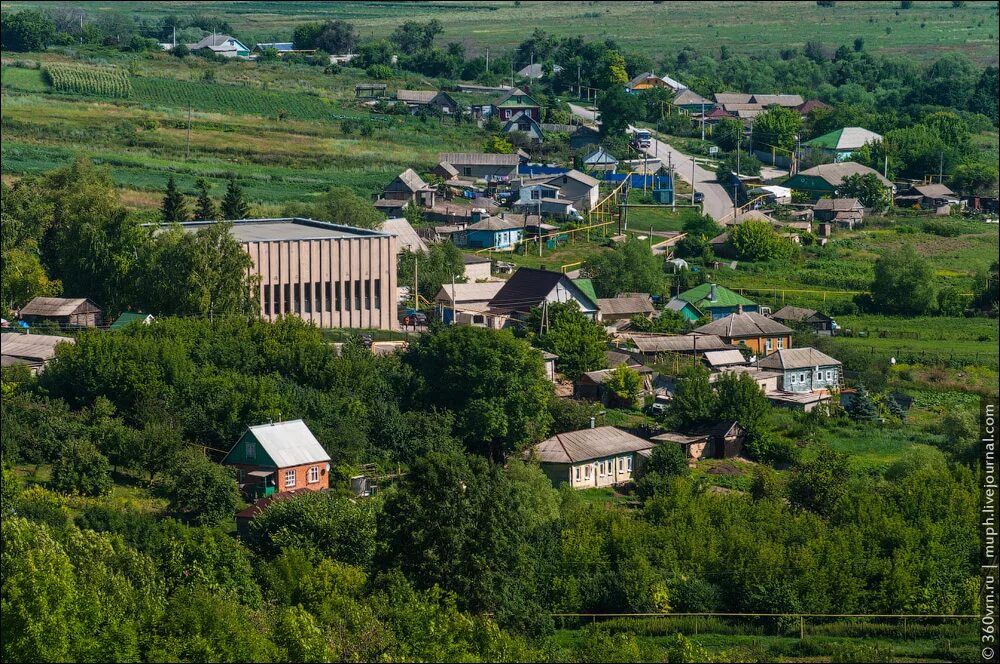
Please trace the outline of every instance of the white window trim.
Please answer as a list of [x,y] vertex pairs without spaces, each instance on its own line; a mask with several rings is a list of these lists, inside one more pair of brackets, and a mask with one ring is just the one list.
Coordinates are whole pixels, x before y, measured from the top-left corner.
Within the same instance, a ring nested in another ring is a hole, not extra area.
[[286,488],[295,486],[296,482],[296,474],[294,469],[285,470],[284,485]]
[[631,472],[633,469],[633,458],[632,456],[628,456],[627,458],[626,456],[626,465],[627,471]]
[[319,467],[315,466],[309,468],[308,475],[308,483],[318,483],[320,480],[320,471]]

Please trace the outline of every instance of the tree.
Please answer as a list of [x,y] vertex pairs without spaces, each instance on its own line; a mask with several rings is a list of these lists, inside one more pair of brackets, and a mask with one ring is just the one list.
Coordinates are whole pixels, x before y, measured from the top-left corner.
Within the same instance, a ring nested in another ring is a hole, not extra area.
[[533,337],[535,345],[558,356],[556,361],[560,371],[570,380],[574,380],[583,373],[606,367],[606,352],[608,337],[602,326],[589,319],[574,302],[546,304],[544,312],[542,307],[536,307],[530,314],[525,325]]
[[937,296],[937,310],[940,315],[945,316],[961,316],[970,303],[970,299],[957,288],[953,286],[946,286],[938,291]]
[[847,175],[838,189],[838,194],[842,197],[850,197],[857,198],[865,207],[878,211],[882,211],[888,208],[891,203],[891,192],[883,183],[876,174],[872,173]]
[[626,137],[628,126],[640,119],[642,112],[641,102],[637,96],[629,94],[622,85],[616,84],[605,90],[598,98],[597,106],[600,113],[601,123],[601,136],[621,138]]
[[421,297],[428,302],[433,302],[443,286],[466,282],[463,254],[452,242],[430,243],[427,253],[413,252],[406,248],[401,249],[398,258],[397,275],[399,284],[410,286],[414,283],[414,274],[415,264],[419,282],[418,289]]
[[357,50],[356,58],[352,61],[352,65],[356,64],[359,67],[370,68],[374,66],[384,66],[384,69],[380,69],[379,73],[387,72],[382,78],[389,78],[392,74],[392,69],[391,67],[395,50],[393,46],[389,41],[383,40],[371,40],[361,44]]
[[247,218],[249,211],[249,207],[244,199],[243,188],[239,185],[235,176],[231,176],[228,180],[226,193],[223,199],[221,207],[221,213],[224,218],[228,220],[241,220]]
[[792,249],[791,243],[778,236],[768,222],[760,220],[749,220],[734,227],[730,232],[729,239],[741,260],[752,261],[766,261],[788,256]]
[[660,258],[652,254],[647,243],[633,238],[611,251],[595,254],[586,260],[581,269],[584,276],[593,279],[598,297],[613,297],[622,292],[640,292],[658,294],[665,292],[665,282]]
[[856,421],[864,421],[869,422],[878,419],[878,411],[874,402],[868,393],[863,384],[859,384],[846,410],[849,416]]
[[55,26],[49,16],[41,12],[32,10],[22,10],[15,13],[7,14],[3,17],[3,29],[0,33],[0,45],[4,51],[41,51],[50,43],[55,31]]
[[849,460],[846,454],[828,449],[822,449],[815,460],[801,464],[793,470],[788,489],[789,499],[792,505],[801,509],[812,511],[822,516],[828,516],[833,513],[839,502],[846,497],[850,475]]
[[1000,118],[1000,111],[998,111],[998,99],[1000,99],[1000,72],[996,66],[989,66],[984,68],[977,82],[973,95],[969,101],[969,110],[974,113],[979,113],[991,119],[995,126]]
[[675,334],[682,333],[688,329],[688,321],[679,313],[668,309],[664,309],[651,319],[641,315],[634,316],[631,320],[630,325],[631,329],[641,332],[652,332],[670,334]]
[[542,439],[550,423],[547,404],[552,394],[552,384],[545,375],[540,354],[523,340],[517,339],[509,332],[462,326],[453,326],[423,335],[411,345],[403,357],[405,363],[413,369],[417,377],[413,401],[426,409],[435,407],[451,411],[455,417],[455,434],[470,451],[497,459]]
[[614,398],[613,402],[628,408],[636,408],[639,404],[639,398],[643,388],[643,380],[639,372],[624,364],[622,364],[612,369],[604,385]]
[[716,410],[716,397],[709,382],[709,371],[700,363],[683,369],[678,376],[673,398],[669,412],[669,416],[673,419],[682,430],[690,430],[707,423],[711,420]]
[[443,25],[438,19],[432,19],[425,23],[414,21],[406,21],[394,30],[388,39],[404,54],[413,55],[422,50],[429,49],[433,44],[434,38],[443,31]]
[[875,276],[870,288],[873,308],[880,313],[900,315],[920,315],[929,311],[935,302],[935,281],[934,272],[927,260],[917,254],[911,245],[904,245],[901,249],[884,253],[875,261]]
[[312,207],[312,214],[318,219],[332,223],[341,225],[373,229],[378,227],[384,220],[383,216],[375,209],[370,201],[356,194],[351,188],[344,186],[335,186],[320,195],[316,202]]
[[177,188],[174,177],[171,175],[168,180],[166,191],[161,208],[162,218],[165,223],[178,223],[188,221],[188,213],[184,195]]
[[506,138],[501,136],[495,135],[486,140],[483,147],[484,152],[496,154],[511,154],[514,152],[514,148],[511,142]]
[[211,461],[201,452],[193,452],[180,457],[175,467],[168,473],[163,475],[160,482],[160,490],[167,499],[169,509],[186,520],[201,525],[217,525],[231,520],[242,503],[233,470]]
[[110,492],[112,485],[110,465],[107,458],[88,440],[68,440],[53,466],[51,485],[56,491],[67,493],[77,493],[89,496],[103,495]]
[[954,171],[951,184],[959,193],[975,196],[995,196],[998,189],[998,179],[1000,175],[996,164],[979,161],[958,165]]
[[770,404],[757,382],[747,374],[723,373],[716,383],[716,418],[722,421],[735,421],[746,431],[746,447],[750,456],[757,460],[770,460],[770,456],[773,452],[773,442],[767,427],[767,418],[771,410]]
[[1000,263],[995,261],[990,267],[988,271],[977,272],[974,289],[974,297],[971,305],[982,311],[988,312],[995,316],[1000,302],[1000,279],[997,274],[1000,270]]
[[340,20],[334,20],[325,23],[315,41],[315,47],[330,54],[342,54],[352,52],[359,40],[353,24]]
[[800,114],[793,109],[779,106],[772,106],[759,115],[754,119],[752,136],[754,140],[762,142],[766,148],[772,146],[781,151],[791,150],[796,145],[796,137],[801,129],[802,119]]
[[293,45],[296,50],[310,50],[317,47],[317,41],[324,28],[324,24],[317,21],[311,21],[296,25],[292,34],[292,39]]
[[738,150],[743,139],[745,129],[742,121],[734,118],[721,118],[712,133],[712,138],[722,151],[731,152]]
[[625,58],[618,52],[614,50],[608,49],[602,55],[598,64],[598,78],[597,83],[599,87],[607,91],[616,87],[620,87],[625,85],[629,82],[629,77],[627,72]]
[[725,173],[742,175],[759,176],[763,165],[761,161],[754,155],[750,154],[731,152],[724,157],[717,172],[725,174]]
[[216,220],[218,216],[216,205],[210,195],[209,187],[207,181],[203,178],[199,178],[196,183],[198,194],[194,215],[194,219],[199,221]]

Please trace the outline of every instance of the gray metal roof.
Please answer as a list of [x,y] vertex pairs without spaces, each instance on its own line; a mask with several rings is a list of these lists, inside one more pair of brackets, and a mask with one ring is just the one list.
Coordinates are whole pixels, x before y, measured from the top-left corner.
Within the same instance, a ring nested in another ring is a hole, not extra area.
[[811,347],[778,350],[757,362],[757,367],[768,369],[801,369],[817,367],[841,365],[840,361]]
[[717,335],[702,335],[686,334],[688,335],[638,336],[632,336],[631,340],[642,353],[707,351],[712,350],[728,350],[736,348],[722,341]]
[[[367,229],[341,225],[304,218],[277,218],[273,219],[252,219],[231,221],[231,235],[240,242],[258,242],[292,240],[331,239],[373,237],[389,237],[389,233]],[[186,232],[195,232],[216,223],[225,223],[210,221],[198,221],[179,224]]]
[[85,298],[35,297],[20,310],[21,315],[38,316],[67,316],[78,313],[96,312],[101,311],[94,303]]
[[731,338],[764,336],[771,335],[787,335],[793,332],[790,328],[753,311],[732,314],[697,328],[693,331],[700,334],[714,335]]
[[256,440],[279,468],[322,462],[329,462],[331,458],[303,421],[299,420],[288,421],[248,427],[249,431]]
[[379,228],[381,231],[398,236],[400,246],[408,249],[414,252],[427,252],[429,249],[406,218],[391,218],[382,223]]
[[746,360],[739,350],[722,350],[706,352],[704,355],[705,360],[713,367],[718,367],[732,365],[737,365],[746,364]]
[[75,339],[71,337],[35,334],[5,333],[0,336],[0,354],[6,357],[12,357],[31,360],[48,360],[55,356],[55,346],[60,343],[75,344]]
[[655,447],[655,443],[632,435],[615,427],[604,426],[558,434],[536,445],[534,449],[539,460],[545,463],[573,463],[601,458],[618,454],[650,449]]
[[603,315],[618,315],[647,314],[655,312],[655,308],[648,297],[623,297],[619,296],[614,298],[599,298],[597,301],[598,307]]
[[505,166],[516,167],[520,161],[518,155],[514,154],[472,153],[440,153],[438,157],[438,162],[446,162],[453,166]]

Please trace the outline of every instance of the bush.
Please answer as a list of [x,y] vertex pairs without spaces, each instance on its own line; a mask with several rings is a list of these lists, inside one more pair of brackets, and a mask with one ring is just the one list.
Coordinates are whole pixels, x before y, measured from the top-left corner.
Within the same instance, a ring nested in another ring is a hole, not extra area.
[[53,466],[51,485],[54,490],[64,493],[76,493],[89,496],[95,496],[109,493],[112,487],[111,470],[108,460],[89,440],[70,440]]
[[955,237],[962,234],[962,229],[957,225],[943,221],[928,221],[923,224],[922,231],[943,237]]
[[366,74],[370,77],[376,80],[384,80],[390,78],[393,72],[391,68],[387,65],[381,64],[370,65],[366,70]]

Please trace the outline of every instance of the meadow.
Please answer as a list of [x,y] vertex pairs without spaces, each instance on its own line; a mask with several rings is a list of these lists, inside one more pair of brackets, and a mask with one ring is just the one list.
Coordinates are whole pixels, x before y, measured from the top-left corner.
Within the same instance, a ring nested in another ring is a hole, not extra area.
[[[362,37],[387,37],[402,21],[437,19],[443,24],[442,42],[462,42],[471,54],[482,54],[488,46],[494,55],[506,53],[539,27],[559,36],[581,36],[589,40],[613,39],[626,50],[645,53],[657,61],[685,47],[716,50],[724,46],[736,53],[761,53],[771,50],[773,44],[800,48],[818,35],[829,47],[852,43],[858,37],[865,39],[866,49],[929,61],[947,52],[961,51],[980,64],[996,63],[997,11],[993,2],[970,2],[958,10],[949,1],[919,2],[903,11],[896,2],[842,2],[826,9],[811,2],[756,3],[747,1],[706,3],[702,2],[636,3],[585,2],[423,2],[417,16],[410,2],[294,2],[231,3],[214,1],[149,3],[132,1],[115,3],[67,2],[82,7],[90,14],[104,12],[128,13],[147,21],[158,22],[165,16],[197,13],[225,18],[244,41],[287,41],[295,25],[304,21],[339,19],[353,23]],[[2,2],[4,11],[18,7],[41,6],[41,2]]]

